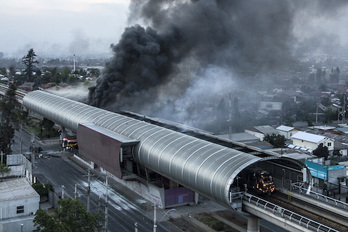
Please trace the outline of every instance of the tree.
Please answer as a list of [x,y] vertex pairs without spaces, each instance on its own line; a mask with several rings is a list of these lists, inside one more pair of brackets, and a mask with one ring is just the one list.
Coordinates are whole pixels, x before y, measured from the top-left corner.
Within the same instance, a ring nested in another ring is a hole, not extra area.
[[99,231],[103,229],[100,222],[103,217],[102,213],[98,212],[97,214],[94,214],[87,212],[85,206],[77,199],[64,198],[66,199],[60,199],[58,202],[59,207],[56,210],[54,216],[49,216],[44,210],[40,209],[35,213],[34,224],[38,232],[39,231],[46,232],[50,231],[57,232],[93,232],[97,229]]
[[49,131],[52,130],[53,126],[54,126],[54,122],[46,118],[42,118],[44,119],[42,120],[40,125],[41,127],[41,137],[42,135],[42,130],[45,129]]
[[327,107],[331,106],[332,104],[330,97],[325,97],[321,99],[321,104]]
[[328,147],[324,146],[323,143],[320,143],[316,149],[312,151],[314,152],[312,154],[318,157],[324,157],[326,161],[327,157],[328,159],[329,154]]
[[7,75],[7,72],[6,67],[1,67],[0,70],[0,74],[5,75]]
[[40,196],[40,197],[44,197],[46,196],[47,198],[49,191],[54,191],[53,186],[51,184],[47,183],[43,185],[43,184],[38,183],[34,183],[33,185],[32,183],[32,186],[35,190]]
[[0,103],[0,109],[1,113],[0,122],[0,150],[4,152],[4,154],[9,154],[12,152],[11,147],[14,135],[15,128],[18,128],[18,119],[16,111],[16,105],[18,105],[15,94],[16,88],[14,84],[11,84],[5,94],[4,98]]
[[11,170],[12,169],[4,164],[0,163],[0,175],[7,173],[9,173]]
[[325,118],[323,122],[325,123],[332,122],[332,121],[337,119],[337,111],[330,108],[328,108],[328,109],[324,111]]
[[32,48],[28,51],[28,54],[22,58],[22,61],[26,67],[25,71],[24,72],[26,76],[28,81],[32,81],[33,73],[36,67],[35,64],[36,64],[40,63],[36,60],[36,56],[37,56]]
[[277,134],[271,133],[273,134],[268,134],[264,137],[264,141],[266,141],[273,145],[274,147],[279,148],[284,148],[285,146],[285,140],[286,140],[284,136],[279,134]]
[[334,83],[338,83],[340,74],[340,70],[337,66],[336,69],[332,68],[331,71],[331,72],[329,76],[330,76],[330,81]]
[[9,73],[11,77],[14,77],[16,72],[15,69],[15,67],[14,66],[10,66],[9,69]]

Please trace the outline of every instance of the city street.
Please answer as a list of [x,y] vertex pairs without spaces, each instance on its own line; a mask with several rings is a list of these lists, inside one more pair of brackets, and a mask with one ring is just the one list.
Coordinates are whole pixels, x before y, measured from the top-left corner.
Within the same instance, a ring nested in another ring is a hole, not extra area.
[[[48,182],[52,184],[56,192],[60,197],[64,187],[64,197],[75,198],[75,186],[80,200],[85,206],[87,203],[88,176],[88,171],[79,166],[69,159],[67,157],[66,153],[61,153],[63,157],[49,156],[44,156],[41,158],[36,158],[33,170],[34,175],[41,181]],[[121,195],[109,186],[108,189],[108,231],[135,231],[135,222],[139,231],[153,231],[153,223],[152,219],[145,216],[145,212],[134,202],[132,202],[125,197]],[[29,152],[29,146],[42,147],[43,152],[48,151],[60,154],[61,146],[57,143],[44,144],[39,141],[32,141],[32,135],[24,131],[21,133],[16,132],[15,141],[12,147],[14,155],[20,153],[20,136],[22,141],[22,153]],[[90,179],[91,194],[90,195],[90,211],[95,213],[98,208],[105,213],[105,199],[106,193],[105,180],[105,176],[97,176],[93,175]],[[157,231],[169,232],[174,230],[166,226],[158,225]],[[144,199],[139,199],[140,203]]]

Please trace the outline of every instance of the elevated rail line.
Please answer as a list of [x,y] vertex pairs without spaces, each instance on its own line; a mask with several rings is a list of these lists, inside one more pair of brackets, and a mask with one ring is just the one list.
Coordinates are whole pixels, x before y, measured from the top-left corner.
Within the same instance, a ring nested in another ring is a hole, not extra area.
[[294,193],[298,193],[300,195],[304,195],[307,197],[309,197],[317,201],[323,202],[327,203],[327,204],[343,210],[344,210],[348,218],[348,203],[344,202],[328,196],[315,192],[309,189],[308,191],[308,186],[304,187],[304,185],[299,183],[294,183],[291,185],[291,189]]
[[318,222],[319,216],[316,220],[311,217],[301,215],[298,211],[292,211],[284,207],[274,203],[248,193],[245,193],[243,199],[243,210],[257,216],[258,217],[274,223],[275,224],[280,225],[284,228],[290,231],[307,231],[328,232],[332,232],[347,231],[344,229],[336,229],[327,225],[323,223]]
[[[21,104],[23,103],[23,99],[27,93],[27,92],[23,90],[18,90],[17,88],[16,93],[16,98]],[[10,88],[6,85],[0,84],[0,95],[5,95],[7,90]]]
[[[22,103],[27,109],[37,113],[57,123],[78,133],[85,126],[90,124],[114,134],[140,142],[134,147],[133,159],[138,165],[155,172],[213,200],[223,206],[232,207],[229,192],[238,174],[245,168],[256,163],[283,158],[275,154],[257,148],[218,138],[214,135],[190,128],[183,128],[173,123],[167,123],[163,121],[134,114],[129,113],[118,114],[90,106],[42,91],[35,91],[27,93],[23,91],[16,91],[18,98],[23,98]],[[325,224],[290,210],[261,198],[245,193],[241,199],[242,207],[245,211],[281,226],[285,221],[288,228],[292,231],[339,231]],[[4,91],[6,87],[0,86],[0,91]]]

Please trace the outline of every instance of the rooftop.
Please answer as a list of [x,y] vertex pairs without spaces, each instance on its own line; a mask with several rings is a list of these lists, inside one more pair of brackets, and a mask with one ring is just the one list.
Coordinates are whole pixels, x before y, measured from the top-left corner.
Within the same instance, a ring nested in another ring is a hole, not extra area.
[[34,197],[38,196],[40,195],[36,192],[25,178],[21,178],[19,179],[12,180],[1,182],[0,183],[0,202],[3,201],[8,201],[25,198]]
[[291,138],[295,139],[304,140],[310,142],[317,143],[325,139],[326,138],[325,136],[317,135],[305,132],[300,131],[298,132],[291,137]]
[[275,129],[282,131],[288,132],[295,129],[296,128],[292,127],[282,125],[278,127]]
[[265,126],[257,126],[253,127],[256,128],[254,129],[264,134],[264,135],[271,134],[269,135],[274,134],[279,134],[279,132],[275,129],[272,127],[268,125],[263,125]]

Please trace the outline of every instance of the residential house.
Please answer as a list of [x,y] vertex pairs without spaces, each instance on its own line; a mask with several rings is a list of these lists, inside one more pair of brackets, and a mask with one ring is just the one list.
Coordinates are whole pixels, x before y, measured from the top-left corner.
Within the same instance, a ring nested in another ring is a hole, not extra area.
[[24,82],[22,85],[18,86],[18,90],[19,89],[26,91],[32,91],[35,84],[34,82]]
[[25,231],[32,231],[35,229],[33,221],[34,215],[39,208],[40,196],[33,188],[25,178],[18,179],[10,180],[0,182],[0,231],[12,232]]
[[283,135],[286,139],[290,139],[292,135],[293,135],[299,131],[299,130],[293,127],[291,127],[282,125],[276,128],[276,130],[278,130],[280,135]]
[[334,150],[334,139],[333,139],[320,135],[313,134],[305,132],[300,131],[296,133],[291,137],[294,146],[298,146],[299,147],[311,150],[315,150],[318,146],[321,142],[324,146],[328,147],[329,152]]
[[245,132],[257,137],[261,140],[259,141],[263,141],[263,140],[266,135],[277,134],[275,135],[279,134],[278,130],[277,130],[272,127],[268,125],[264,125],[262,126],[256,126],[245,130]]

